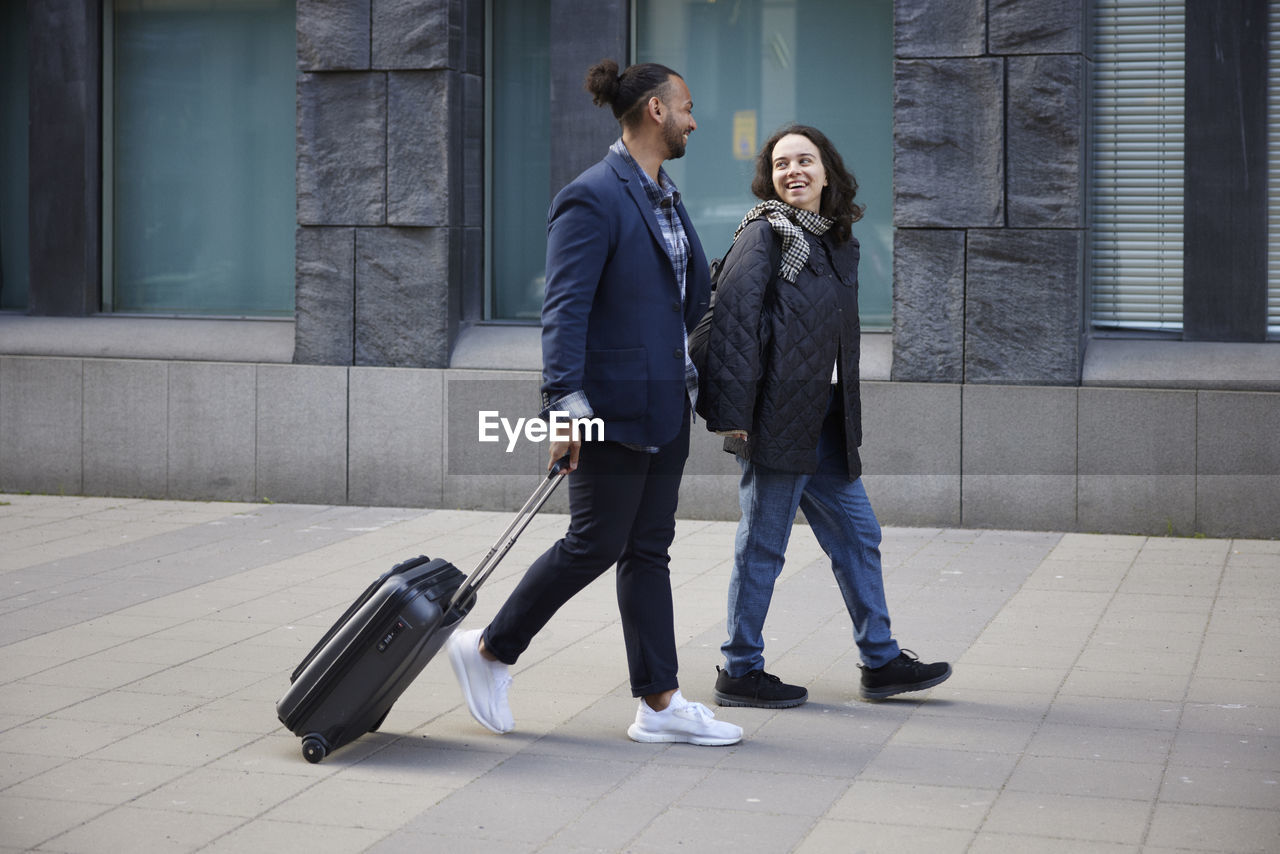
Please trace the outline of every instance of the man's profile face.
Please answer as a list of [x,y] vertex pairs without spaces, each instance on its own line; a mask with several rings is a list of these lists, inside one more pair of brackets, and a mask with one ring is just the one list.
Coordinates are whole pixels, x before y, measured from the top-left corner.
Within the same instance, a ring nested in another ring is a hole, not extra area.
[[684,155],[689,135],[696,129],[697,125],[692,115],[693,102],[688,88],[682,78],[673,75],[669,80],[667,95],[661,100],[665,110],[662,129],[664,141],[668,150],[667,159],[678,159]]

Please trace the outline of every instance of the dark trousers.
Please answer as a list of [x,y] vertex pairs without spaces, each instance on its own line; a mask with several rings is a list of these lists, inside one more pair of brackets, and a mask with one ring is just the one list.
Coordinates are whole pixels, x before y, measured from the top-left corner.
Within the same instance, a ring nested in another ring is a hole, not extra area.
[[512,665],[559,608],[616,563],[617,596],[626,647],[633,696],[640,697],[678,688],[677,665],[668,551],[673,540],[679,487],[689,445],[689,419],[687,411],[679,436],[656,453],[635,450],[614,442],[587,442],[581,448],[578,468],[568,476],[570,520],[566,535],[533,563],[482,635],[487,649],[504,662]]

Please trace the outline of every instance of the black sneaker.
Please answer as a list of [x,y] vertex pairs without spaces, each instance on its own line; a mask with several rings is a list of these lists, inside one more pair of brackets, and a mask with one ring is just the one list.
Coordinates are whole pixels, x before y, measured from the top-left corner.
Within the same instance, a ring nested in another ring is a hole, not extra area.
[[881,667],[874,669],[861,665],[861,695],[864,699],[875,700],[884,699],[894,695],[931,688],[945,681],[953,671],[947,662],[922,663],[911,650],[902,650],[898,657]]
[[795,707],[807,701],[808,693],[804,687],[784,683],[779,678],[760,669],[754,670],[739,678],[733,678],[724,670],[717,666],[718,673],[714,693],[715,702],[721,706],[748,707],[775,709]]

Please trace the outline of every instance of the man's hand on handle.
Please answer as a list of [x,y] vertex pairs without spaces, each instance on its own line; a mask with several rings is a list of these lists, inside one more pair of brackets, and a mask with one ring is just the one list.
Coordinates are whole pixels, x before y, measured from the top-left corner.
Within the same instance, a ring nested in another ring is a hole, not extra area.
[[550,472],[557,462],[567,455],[568,459],[567,471],[570,472],[576,469],[582,444],[581,440],[572,440],[564,442],[551,442],[550,447],[550,455],[547,468]]

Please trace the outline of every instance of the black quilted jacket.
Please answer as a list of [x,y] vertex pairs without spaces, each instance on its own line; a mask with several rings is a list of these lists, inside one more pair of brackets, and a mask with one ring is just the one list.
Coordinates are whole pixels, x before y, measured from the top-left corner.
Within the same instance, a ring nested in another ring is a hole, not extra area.
[[[860,327],[857,306],[857,270],[860,252],[856,238],[839,246],[829,237],[817,238],[805,233],[810,242],[810,258],[793,285],[777,275],[770,256],[775,237],[767,220],[750,222],[727,255],[718,279],[715,310],[707,350],[706,369],[701,377],[698,408],[710,431],[746,430],[749,440],[725,439],[725,450],[768,467],[795,473],[812,473],[816,470],[819,433],[830,402],[832,370],[839,357],[839,376],[844,406],[846,444],[850,481],[860,476],[861,414],[858,377]],[[777,257],[780,240],[771,253]]]

